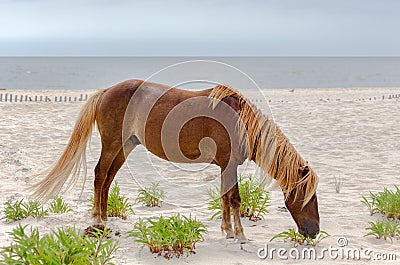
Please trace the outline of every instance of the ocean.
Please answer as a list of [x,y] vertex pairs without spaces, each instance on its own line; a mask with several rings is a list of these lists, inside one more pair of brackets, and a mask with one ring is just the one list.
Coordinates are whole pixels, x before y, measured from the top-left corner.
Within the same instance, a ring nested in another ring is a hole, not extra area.
[[[201,58],[177,57],[0,57],[0,89],[84,89],[105,88],[127,79],[147,79],[171,85],[198,80],[226,83],[233,86],[237,83],[243,90],[248,86],[245,82],[239,84],[236,79],[249,79],[262,88],[327,88],[376,87],[400,87],[400,57],[223,57]],[[172,65],[191,60],[198,60],[195,62],[180,64],[176,67],[171,67],[161,73],[155,74],[162,69]]]

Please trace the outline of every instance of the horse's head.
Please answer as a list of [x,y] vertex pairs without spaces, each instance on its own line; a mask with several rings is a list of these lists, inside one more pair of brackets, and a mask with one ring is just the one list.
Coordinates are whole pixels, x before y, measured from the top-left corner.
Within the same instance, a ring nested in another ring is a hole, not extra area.
[[[302,186],[299,191],[293,190],[286,199],[285,203],[288,209],[296,223],[297,224],[299,233],[306,237],[315,238],[316,234],[318,234],[320,230],[320,222],[318,208],[318,204],[317,199],[316,192],[312,195],[311,199],[304,206],[303,204],[306,193],[306,187]],[[308,166],[304,166],[299,169],[299,174],[301,174],[301,178],[306,178],[310,170]]]

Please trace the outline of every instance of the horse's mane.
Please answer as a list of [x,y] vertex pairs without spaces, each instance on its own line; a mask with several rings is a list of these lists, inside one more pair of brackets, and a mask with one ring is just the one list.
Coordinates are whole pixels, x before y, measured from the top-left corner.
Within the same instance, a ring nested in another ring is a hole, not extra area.
[[[304,191],[304,197],[303,206],[307,204],[315,192],[318,182],[318,178],[315,172],[308,166],[306,161],[300,156],[294,147],[273,120],[270,119],[265,115],[253,104],[238,92],[228,86],[222,85],[217,85],[212,91],[209,96],[212,100],[213,109],[223,99],[230,96],[238,100],[239,107],[238,111],[239,118],[237,126],[239,131],[242,147],[248,159],[254,161],[263,171],[276,180],[282,189],[286,199],[293,191],[295,195],[295,199]],[[309,171],[303,178],[302,169],[308,167]]]

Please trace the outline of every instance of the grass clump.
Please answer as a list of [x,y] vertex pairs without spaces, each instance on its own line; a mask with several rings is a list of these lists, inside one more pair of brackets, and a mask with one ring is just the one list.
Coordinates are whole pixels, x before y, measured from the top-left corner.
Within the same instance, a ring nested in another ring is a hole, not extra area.
[[336,178],[336,176],[334,179],[335,183],[334,181],[335,191],[336,193],[340,193],[341,189],[343,183],[341,177]]
[[[270,193],[266,191],[263,185],[255,180],[252,176],[245,180],[240,175],[238,183],[241,200],[240,212],[242,217],[247,217],[251,220],[256,221],[261,219],[268,211],[267,209],[270,204]],[[216,213],[212,215],[211,219],[218,218],[222,216],[222,205],[220,195],[220,189],[217,188],[208,190],[209,201],[209,205],[208,209]]]
[[118,182],[116,181],[109,195],[108,200],[108,215],[112,217],[119,217],[125,220],[127,219],[127,215],[131,214],[130,213],[134,214],[134,212],[132,208],[132,206],[129,202],[127,197],[125,195],[121,195],[120,193],[120,189],[118,185]]
[[111,261],[114,257],[114,254],[118,248],[118,243],[105,237],[105,232],[101,231],[97,231],[94,238],[86,237],[80,233],[74,228],[62,228],[41,237],[38,230],[31,227],[30,232],[26,232],[26,226],[18,225],[10,234],[13,241],[11,245],[3,248],[0,253],[0,264],[92,264],[112,264]]
[[4,215],[6,216],[1,219],[5,219],[8,221],[15,221],[23,219],[27,217],[31,216],[35,218],[39,218],[47,215],[48,211],[43,208],[38,201],[34,201],[30,200],[26,203],[23,198],[22,200],[11,201],[13,200],[8,200],[5,204]]
[[72,210],[67,203],[65,203],[61,197],[57,197],[50,205],[48,210],[53,213],[64,213],[71,212]]
[[213,212],[214,212],[210,219],[219,218],[223,217],[222,216],[222,204],[220,194],[220,189],[217,187],[213,188],[215,189],[209,189],[208,192],[209,199],[208,206],[208,210],[210,210]]
[[369,232],[363,236],[374,236],[378,239],[382,239],[386,240],[389,238],[392,242],[393,238],[399,239],[400,237],[400,189],[395,185],[395,191],[390,190],[385,187],[383,191],[375,193],[370,192],[368,197],[363,196],[361,202],[365,204],[368,208],[371,215],[378,213],[383,214],[386,218],[379,220],[375,222],[369,222],[370,226],[365,229]]
[[400,224],[398,221],[380,220],[375,222],[369,222],[370,226],[365,229],[371,231],[364,235],[365,236],[374,236],[378,239],[382,239],[386,240],[388,238],[392,241],[393,238],[399,239],[400,235]]
[[324,239],[330,236],[327,232],[323,231],[319,232],[314,239],[310,238],[311,237],[306,237],[295,231],[295,229],[291,228],[287,231],[285,231],[278,234],[273,237],[272,237],[270,241],[272,241],[278,238],[282,238],[285,242],[289,242],[292,246],[297,247],[298,245],[302,245],[305,243],[308,245],[316,246]]
[[[124,195],[120,195],[120,189],[116,180],[115,183],[113,187],[112,187],[108,197],[108,216],[111,217],[118,217],[124,220],[126,220],[128,215],[130,214],[134,214],[134,212],[132,208],[132,206],[129,202],[128,198]],[[94,200],[92,196],[89,200],[90,202],[90,207],[93,208]]]
[[168,217],[160,216],[157,220],[145,219],[146,220],[141,219],[134,224],[134,229],[128,232],[128,236],[134,237],[135,242],[139,242],[148,247],[151,253],[155,253],[159,256],[163,256],[169,259],[175,256],[180,258],[185,252],[188,256],[191,253],[195,253],[195,244],[198,242],[203,240],[203,234],[207,232],[205,225],[193,218],[179,215]]
[[243,181],[242,177],[239,178],[239,192],[242,200],[240,209],[242,216],[249,217],[250,220],[259,220],[264,214],[268,213],[267,207],[270,206],[270,193],[266,191],[264,186],[254,180],[252,176],[250,176],[247,181]]
[[367,206],[370,211],[371,215],[375,213],[381,213],[387,217],[387,218],[391,218],[400,219],[400,189],[395,185],[396,191],[389,190],[385,186],[383,192],[374,193],[370,192],[370,194],[367,198],[363,196],[361,201]]
[[165,192],[161,189],[160,188],[158,183],[151,183],[150,186],[144,188],[140,188],[138,194],[137,200],[135,201],[140,202],[149,207],[156,207],[156,206],[160,207],[162,202],[165,197]]

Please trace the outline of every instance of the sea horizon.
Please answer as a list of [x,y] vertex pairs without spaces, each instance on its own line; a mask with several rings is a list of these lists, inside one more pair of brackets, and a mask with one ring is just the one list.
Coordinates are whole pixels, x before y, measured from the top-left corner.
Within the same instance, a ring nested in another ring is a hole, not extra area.
[[[374,56],[365,57],[355,56],[237,56],[224,57],[210,56],[205,57],[195,56],[43,56],[0,56],[0,89],[40,89],[49,90],[72,89],[87,89],[104,88],[128,79],[147,79],[164,68],[187,61],[216,61],[239,70],[252,79],[257,86],[264,89],[273,88],[327,88],[380,87],[400,87],[400,57]],[[174,75],[191,78],[200,76],[196,79],[209,78],[205,72],[210,71],[203,66],[198,69],[192,67],[189,74],[182,68],[172,74]],[[233,79],[242,78],[240,72],[232,75],[233,82],[229,76],[216,70],[211,79],[216,82],[221,79],[231,86],[237,84]],[[176,85],[167,79],[162,79],[166,85]],[[246,89],[249,87],[245,86],[239,88]]]

